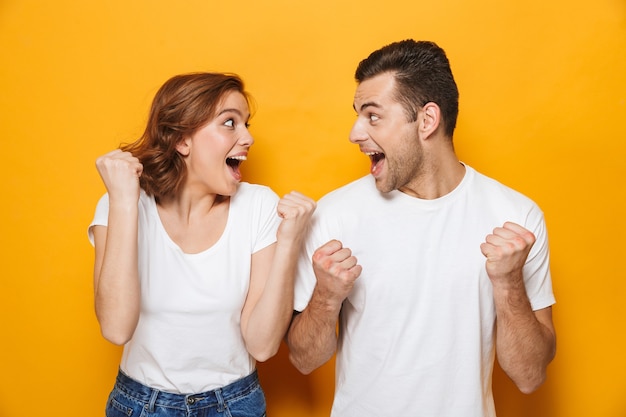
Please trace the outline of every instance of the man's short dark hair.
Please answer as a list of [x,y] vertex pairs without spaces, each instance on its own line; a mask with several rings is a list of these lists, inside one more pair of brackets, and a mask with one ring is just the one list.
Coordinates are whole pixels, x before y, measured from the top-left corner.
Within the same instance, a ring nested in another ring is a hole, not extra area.
[[446,136],[452,137],[456,124],[458,113],[458,105],[459,93],[446,55],[443,49],[433,42],[408,39],[387,45],[372,53],[358,65],[355,75],[356,80],[360,83],[366,80],[383,73],[393,73],[396,83],[396,99],[404,105],[409,121],[415,121],[417,117],[417,110],[429,102],[435,103],[440,107]]

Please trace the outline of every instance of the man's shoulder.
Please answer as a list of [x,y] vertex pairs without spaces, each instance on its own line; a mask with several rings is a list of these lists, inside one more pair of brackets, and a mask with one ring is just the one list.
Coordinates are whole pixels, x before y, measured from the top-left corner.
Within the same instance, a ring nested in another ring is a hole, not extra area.
[[536,206],[536,203],[528,196],[510,186],[503,183],[472,168],[467,167],[473,171],[473,192],[478,193],[483,196],[483,198],[500,200],[501,201],[507,201],[514,205],[521,205]]
[[376,191],[375,183],[371,174],[357,179],[336,189],[329,192],[321,198],[318,203],[319,205],[335,204],[343,202],[347,203],[360,201],[369,197],[378,194],[372,191]]

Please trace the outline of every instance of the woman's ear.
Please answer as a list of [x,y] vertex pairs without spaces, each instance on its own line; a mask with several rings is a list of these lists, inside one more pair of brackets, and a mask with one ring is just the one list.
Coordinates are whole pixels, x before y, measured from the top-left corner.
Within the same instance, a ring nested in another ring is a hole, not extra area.
[[184,139],[180,140],[176,146],[176,149],[179,154],[185,157],[189,155],[191,151],[191,138],[182,138]]
[[427,102],[421,109],[418,113],[419,129],[420,132],[424,138],[430,137],[438,128],[440,124],[441,120],[441,111],[438,105],[432,102]]

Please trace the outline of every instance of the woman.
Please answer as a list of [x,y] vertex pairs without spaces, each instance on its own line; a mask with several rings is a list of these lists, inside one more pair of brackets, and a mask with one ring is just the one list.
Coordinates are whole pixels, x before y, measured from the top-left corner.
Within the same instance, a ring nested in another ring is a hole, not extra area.
[[155,95],[145,133],[138,141],[98,158],[96,166],[108,192],[99,202],[89,232],[95,251],[94,282],[96,313],[104,338],[124,347],[117,380],[106,407],[107,417],[139,415],[143,409],[156,416],[261,416],[265,415],[265,400],[255,369],[255,361],[265,361],[276,353],[288,326],[293,310],[293,286],[296,260],[315,202],[294,191],[280,200],[269,188],[242,182],[239,168],[254,141],[248,130],[249,100],[241,79],[234,74],[198,73],[176,76],[167,81]]

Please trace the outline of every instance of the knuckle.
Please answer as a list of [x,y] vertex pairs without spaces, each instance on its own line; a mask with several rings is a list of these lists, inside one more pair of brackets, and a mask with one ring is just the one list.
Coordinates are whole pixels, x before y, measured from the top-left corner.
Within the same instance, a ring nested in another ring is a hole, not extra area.
[[325,258],[321,260],[320,259],[319,264],[320,266],[323,270],[328,272],[332,274],[336,272],[337,266],[330,258]]
[[321,250],[322,249],[319,249],[315,251],[312,257],[313,262],[317,264],[321,264],[322,260],[324,259],[325,255]]
[[527,241],[521,236],[516,236],[509,245],[511,251],[514,251],[518,249],[522,249],[526,247],[527,245]]
[[347,259],[351,257],[352,257],[352,253],[350,249],[345,247],[338,251],[340,255],[341,255],[343,259]]

